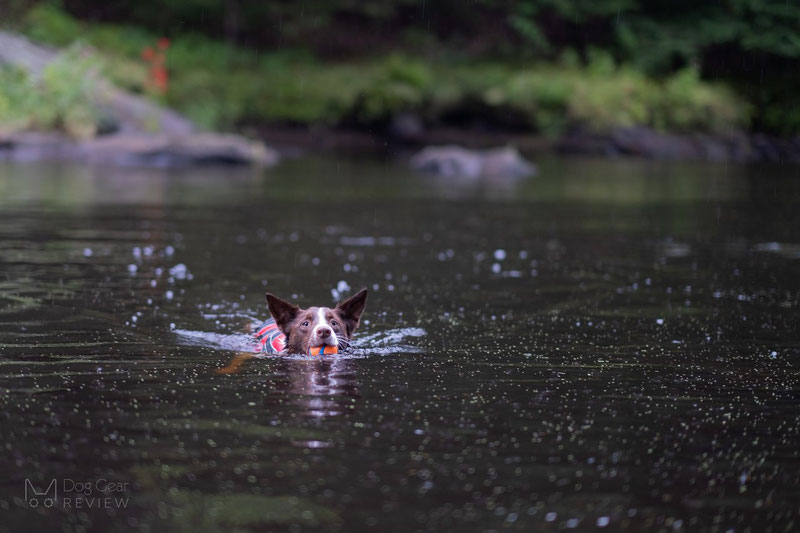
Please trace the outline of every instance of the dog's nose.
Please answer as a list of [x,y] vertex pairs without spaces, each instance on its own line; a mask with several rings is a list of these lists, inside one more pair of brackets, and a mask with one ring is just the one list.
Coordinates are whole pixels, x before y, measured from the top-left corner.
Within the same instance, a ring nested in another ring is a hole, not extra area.
[[320,338],[326,338],[330,336],[332,331],[328,328],[322,327],[324,328],[319,328],[318,333],[317,333]]

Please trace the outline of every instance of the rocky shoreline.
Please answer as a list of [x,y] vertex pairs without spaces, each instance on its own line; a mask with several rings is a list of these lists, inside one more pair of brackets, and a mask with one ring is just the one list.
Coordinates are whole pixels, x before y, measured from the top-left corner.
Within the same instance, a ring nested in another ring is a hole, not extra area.
[[0,137],[0,159],[19,162],[64,161],[103,165],[168,167],[207,164],[231,164],[269,166],[278,162],[279,154],[259,141],[252,141],[236,135],[207,133],[155,134],[123,133],[101,136],[86,140],[75,140],[63,135],[51,133],[21,132]]
[[282,153],[290,154],[308,151],[315,151],[392,153],[413,151],[433,146],[455,145],[478,150],[512,145],[525,154],[553,153],[605,157],[633,157],[662,160],[683,160],[751,163],[758,162],[800,163],[800,137],[785,139],[758,133],[735,131],[725,136],[700,133],[673,134],[659,132],[647,127],[619,128],[609,132],[595,132],[585,129],[575,129],[556,139],[550,139],[540,135],[498,130],[457,129],[445,127],[435,127],[416,130],[413,135],[398,134],[396,130],[365,131],[361,130],[329,128],[273,127],[261,127],[257,134],[270,145],[278,147]]
[[749,163],[763,162],[784,163],[800,163],[800,137],[783,139],[761,134],[737,132],[725,137],[702,134],[672,134],[657,132],[646,127],[623,128],[604,133],[577,130],[555,140],[538,136],[507,132],[493,132],[445,129],[432,129],[412,139],[403,139],[379,133],[331,128],[322,130],[272,127],[263,131],[262,142],[232,134],[200,133],[151,134],[136,132],[115,133],[86,140],[77,140],[58,133],[24,132],[0,134],[0,160],[23,162],[44,161],[65,161],[123,166],[179,166],[203,164],[248,164],[270,166],[278,162],[282,155],[292,156],[311,151],[324,151],[361,153],[402,152],[433,146],[457,145],[473,149],[484,149],[502,146],[513,146],[526,154],[552,153],[606,157],[633,157],[661,160],[686,160]]
[[556,142],[554,147],[559,153],[607,156],[612,157],[631,156],[655,159],[675,159],[740,162],[784,162],[800,163],[800,137],[789,139],[781,139],[758,133],[750,134],[740,131],[724,136],[697,133],[679,134],[661,133],[645,127],[634,127],[630,128],[619,128],[608,133],[600,133],[583,130],[574,131]]

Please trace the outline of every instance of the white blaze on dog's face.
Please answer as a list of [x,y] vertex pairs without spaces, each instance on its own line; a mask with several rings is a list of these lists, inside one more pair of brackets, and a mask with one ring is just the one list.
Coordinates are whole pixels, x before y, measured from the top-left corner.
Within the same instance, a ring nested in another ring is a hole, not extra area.
[[305,309],[280,299],[269,293],[266,296],[270,312],[279,328],[286,336],[286,352],[291,353],[308,353],[309,348],[327,345],[336,346],[340,349],[346,348],[352,334],[357,327],[366,304],[367,290],[362,288],[356,295],[338,304],[335,308],[319,307],[313,307]]
[[[338,346],[338,342],[336,330],[339,330],[341,336],[340,319],[330,308],[323,307],[319,307],[314,314],[315,318],[312,329],[310,346],[320,346],[325,345]],[[311,308],[312,313],[314,308]]]

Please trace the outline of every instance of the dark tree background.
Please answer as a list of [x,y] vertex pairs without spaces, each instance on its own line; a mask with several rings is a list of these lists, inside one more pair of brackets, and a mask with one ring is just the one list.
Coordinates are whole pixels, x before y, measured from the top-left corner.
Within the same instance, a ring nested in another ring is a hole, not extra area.
[[404,45],[422,35],[443,46],[468,46],[469,53],[514,56],[551,55],[568,46],[580,50],[592,45],[613,50],[616,56],[657,73],[672,69],[688,61],[730,61],[729,69],[735,69],[747,55],[750,62],[756,57],[800,58],[800,2],[781,0],[525,0],[521,1],[481,0],[470,2],[454,0],[379,0],[370,2],[318,0],[291,1],[233,0],[108,0],[102,3],[91,0],[63,0],[64,9],[82,18],[138,24],[166,33],[193,31],[254,47],[310,46],[320,53],[350,55]]

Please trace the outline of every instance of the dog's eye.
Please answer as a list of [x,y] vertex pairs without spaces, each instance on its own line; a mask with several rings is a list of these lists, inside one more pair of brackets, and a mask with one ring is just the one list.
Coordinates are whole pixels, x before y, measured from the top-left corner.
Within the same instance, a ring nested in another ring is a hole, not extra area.
[[306,327],[310,325],[309,321],[304,321],[302,324],[302,326]]
[[339,325],[338,321],[334,320],[331,320],[331,326],[336,327]]

